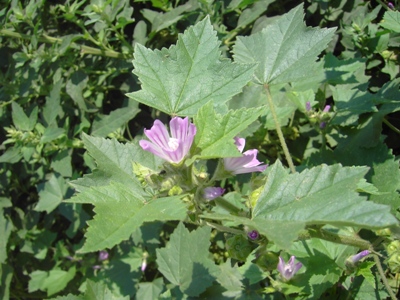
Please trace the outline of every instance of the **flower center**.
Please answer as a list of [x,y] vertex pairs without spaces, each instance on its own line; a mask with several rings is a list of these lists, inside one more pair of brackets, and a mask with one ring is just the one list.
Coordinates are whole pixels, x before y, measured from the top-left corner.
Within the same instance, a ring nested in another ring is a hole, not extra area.
[[179,140],[175,138],[170,138],[168,142],[168,146],[172,149],[171,150],[175,151],[179,146]]

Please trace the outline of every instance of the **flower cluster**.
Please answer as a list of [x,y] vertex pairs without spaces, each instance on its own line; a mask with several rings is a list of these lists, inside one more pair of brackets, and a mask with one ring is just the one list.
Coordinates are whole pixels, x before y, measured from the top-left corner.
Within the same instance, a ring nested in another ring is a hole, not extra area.
[[308,116],[309,120],[312,124],[318,124],[321,129],[325,128],[327,124],[327,122],[330,118],[329,113],[331,106],[330,105],[326,105],[322,111],[316,111],[312,109],[310,101],[306,102],[306,115]]
[[[170,132],[167,128],[160,120],[155,120],[154,124],[149,130],[145,129],[144,132],[150,141],[146,140],[140,140],[139,143],[143,150],[150,152],[172,164],[180,164],[189,153],[191,147],[196,133],[196,126],[189,121],[188,117],[184,118],[175,117],[169,122]],[[267,168],[267,164],[263,164],[256,159],[258,152],[255,148],[244,152],[245,138],[234,137],[236,148],[242,153],[241,157],[224,158],[223,161],[224,170],[232,174],[241,174],[255,172],[262,172]],[[203,192],[203,197],[207,200],[212,200],[222,195],[226,190],[219,187],[206,187]]]

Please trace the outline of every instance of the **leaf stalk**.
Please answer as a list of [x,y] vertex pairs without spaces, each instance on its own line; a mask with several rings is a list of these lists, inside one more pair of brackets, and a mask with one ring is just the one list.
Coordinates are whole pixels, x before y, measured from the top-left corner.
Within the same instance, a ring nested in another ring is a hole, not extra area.
[[286,160],[292,173],[296,173],[295,167],[291,156],[288,149],[283,133],[281,129],[281,126],[278,119],[275,108],[270,91],[268,84],[264,84],[265,92],[266,90],[267,99],[274,121],[276,129],[281,145],[283,149]]

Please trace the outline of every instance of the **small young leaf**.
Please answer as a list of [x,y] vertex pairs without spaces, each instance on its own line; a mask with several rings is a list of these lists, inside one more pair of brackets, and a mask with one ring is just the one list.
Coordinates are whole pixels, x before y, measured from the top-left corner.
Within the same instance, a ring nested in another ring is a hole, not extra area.
[[25,113],[23,109],[18,103],[14,102],[12,102],[12,119],[14,124],[17,129],[25,131],[29,131],[33,129],[33,126],[31,129],[30,123],[30,119]]
[[222,115],[216,114],[211,103],[208,103],[200,109],[194,119],[194,122],[197,128],[197,132],[195,138],[195,145],[202,150],[198,155],[199,158],[229,157],[240,156],[236,146],[234,144],[234,137],[244,130],[261,115],[265,108],[261,107],[249,109],[229,110],[227,114]]

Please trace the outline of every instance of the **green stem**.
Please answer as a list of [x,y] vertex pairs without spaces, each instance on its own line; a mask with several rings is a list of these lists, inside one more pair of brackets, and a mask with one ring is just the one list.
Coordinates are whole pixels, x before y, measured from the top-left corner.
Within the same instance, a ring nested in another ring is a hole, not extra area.
[[241,210],[237,207],[229,202],[223,198],[220,197],[214,200],[214,201],[217,205],[221,207],[227,211],[235,215],[239,214],[239,213]]
[[398,134],[400,134],[400,130],[391,124],[386,118],[387,117],[383,118],[383,122],[391,129]]
[[[113,58],[117,58],[124,59],[128,57],[118,52],[111,50],[104,50],[91,47],[84,45],[82,45],[72,42],[70,47],[80,49],[82,54],[86,54],[99,55]],[[31,36],[23,34],[6,29],[0,29],[0,35],[15,38],[19,38],[27,40],[31,40]],[[44,34],[44,35],[40,36],[38,40],[42,42],[53,44],[61,44],[63,39],[61,38],[56,38],[48,36]]]
[[205,221],[205,223],[211,227],[223,232],[228,232],[234,234],[244,235],[244,232],[241,230],[239,230],[228,227],[214,223],[213,222]]
[[264,87],[266,91],[267,96],[267,100],[274,120],[277,133],[286,158],[287,162],[292,173],[296,173],[295,167],[292,158],[290,154],[286,143],[284,137],[276,112],[268,84],[265,84]]
[[356,247],[362,250],[371,250],[372,248],[371,243],[358,237],[342,235],[327,231],[322,229],[313,228],[309,228],[303,232],[299,235],[299,239],[303,239],[318,238],[332,242],[347,245]]
[[375,262],[382,281],[384,285],[392,300],[396,300],[397,298],[390,286],[384,273],[380,260],[378,256],[374,254],[373,257]]

